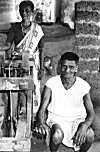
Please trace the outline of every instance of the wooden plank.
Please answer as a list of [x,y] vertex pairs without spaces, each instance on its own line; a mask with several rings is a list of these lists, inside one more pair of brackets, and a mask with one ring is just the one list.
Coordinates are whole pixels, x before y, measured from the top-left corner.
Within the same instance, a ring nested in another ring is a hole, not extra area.
[[14,138],[2,138],[2,140],[0,140],[0,151],[5,151],[9,152],[13,151],[16,152],[14,151],[21,152],[27,152],[25,151],[30,152],[31,144],[31,139],[19,139],[21,140]]
[[29,138],[31,135],[31,126],[32,112],[32,91],[27,91],[27,119],[26,132],[26,136],[24,137]]
[[32,77],[28,76],[29,77],[22,77],[24,78],[19,77],[15,77],[9,78],[0,77],[0,90],[19,90],[17,91],[24,90],[33,90],[34,88],[34,83]]
[[[23,138],[17,139],[16,137],[2,137],[0,138],[0,143],[2,143],[2,142],[6,142],[6,141],[13,141],[14,142],[20,141],[21,142],[21,141],[27,141],[28,140],[28,138],[25,138],[23,139]],[[30,138],[29,139],[30,139]]]
[[15,138],[20,139],[24,139],[25,138],[26,128],[26,122],[27,124],[26,117],[26,107],[21,107],[22,114],[20,115],[19,115],[17,127],[16,134]]
[[14,136],[18,139],[24,138],[23,139],[25,138],[26,128],[26,120],[19,120],[18,123],[17,127],[16,136]]

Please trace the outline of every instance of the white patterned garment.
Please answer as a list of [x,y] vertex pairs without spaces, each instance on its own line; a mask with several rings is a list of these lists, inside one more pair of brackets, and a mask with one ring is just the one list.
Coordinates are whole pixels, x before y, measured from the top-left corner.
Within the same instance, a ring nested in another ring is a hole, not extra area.
[[48,107],[48,116],[47,123],[51,128],[54,123],[58,123],[61,127],[64,132],[64,136],[63,143],[64,144],[69,147],[73,147],[73,141],[71,140],[73,136],[76,131],[79,124],[79,123],[84,121],[86,117],[86,111],[83,102],[83,96],[89,92],[90,88],[90,86],[86,81],[79,77],[76,77],[76,80],[74,84],[71,88],[67,90],[64,88],[60,78],[60,76],[56,76],[51,78],[47,81],[46,86],[49,87],[52,91],[52,96],[51,101]]
[[[27,67],[29,63],[29,57],[32,58],[33,58],[33,77],[34,85],[33,100],[33,112],[36,113],[39,107],[40,103],[40,80],[38,80],[38,74],[40,67],[39,53],[38,44],[40,40],[43,36],[44,34],[42,30],[41,26],[33,22],[32,23],[31,27],[30,29],[22,40],[17,46],[17,49],[18,47],[21,54],[22,52],[22,56],[24,55],[23,59],[26,61],[22,63],[26,64],[22,66],[25,67],[23,66]],[[27,55],[23,53],[25,53],[26,51]],[[28,51],[29,53],[29,54],[27,53]]]

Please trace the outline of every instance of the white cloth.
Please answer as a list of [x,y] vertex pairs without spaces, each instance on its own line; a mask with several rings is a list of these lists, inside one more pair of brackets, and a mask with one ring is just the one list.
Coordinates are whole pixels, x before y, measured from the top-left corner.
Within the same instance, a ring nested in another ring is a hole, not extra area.
[[32,22],[31,28],[30,29],[22,40],[23,41],[19,41],[21,42],[16,46],[16,48],[20,48],[20,52],[25,51],[29,51],[30,55],[32,55],[36,49],[36,47],[37,47],[40,40],[43,36],[44,34],[42,30],[41,26],[40,26],[37,24]]
[[86,81],[79,77],[76,77],[76,80],[74,84],[71,88],[67,90],[64,88],[60,78],[60,76],[56,76],[51,78],[47,81],[46,86],[49,87],[52,91],[52,96],[51,101],[48,107],[48,115],[47,124],[51,126],[50,127],[55,123],[61,124],[60,125],[64,132],[64,138],[63,142],[66,146],[71,147],[73,147],[73,142],[71,139],[76,131],[78,126],[80,122],[84,121],[86,117],[86,112],[83,101],[83,96],[89,92],[90,88],[90,86]]

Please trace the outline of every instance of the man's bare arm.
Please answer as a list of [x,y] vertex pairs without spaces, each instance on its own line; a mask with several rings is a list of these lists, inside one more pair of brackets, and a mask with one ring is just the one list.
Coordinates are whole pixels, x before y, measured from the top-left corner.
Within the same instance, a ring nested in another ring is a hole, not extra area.
[[37,114],[36,129],[35,127],[36,132],[40,132],[38,133],[45,135],[46,134],[47,135],[49,130],[48,126],[46,124],[46,119],[47,115],[46,117],[47,113],[47,108],[50,102],[51,96],[51,89],[46,86],[45,85],[44,89],[41,103],[38,111]]
[[45,122],[46,120],[45,121],[46,117],[45,115],[46,115],[47,108],[50,102],[51,94],[51,89],[46,86],[44,88],[42,100],[37,114],[37,118],[38,124],[45,124]]
[[83,97],[84,103],[84,105],[86,109],[87,115],[86,120],[85,118],[85,123],[89,128],[93,122],[95,114],[94,113],[93,105],[90,97],[90,93],[88,93]]
[[94,119],[94,114],[93,105],[90,97],[90,93],[87,93],[83,98],[84,101],[84,105],[86,109],[87,115],[87,116],[84,122],[80,124],[80,126],[75,134],[75,136],[73,138],[74,143],[75,143],[79,146],[83,144],[85,142],[86,138],[87,129],[90,127]]

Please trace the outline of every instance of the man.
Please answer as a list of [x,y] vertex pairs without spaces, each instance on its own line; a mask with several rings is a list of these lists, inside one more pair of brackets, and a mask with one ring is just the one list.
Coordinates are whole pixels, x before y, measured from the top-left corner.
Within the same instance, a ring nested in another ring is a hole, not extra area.
[[[92,102],[91,100],[89,90],[90,92],[90,85],[84,80],[76,75],[78,68],[79,59],[78,55],[75,54],[71,52],[67,52],[62,55],[60,59],[61,69],[61,74],[53,77],[49,79],[46,83],[44,88],[43,99],[40,106],[37,116],[38,120],[38,125],[37,127],[39,132],[45,134],[45,133],[47,129],[46,124],[50,127],[51,131],[50,138],[50,148],[51,152],[56,152],[58,149],[60,144],[62,143],[68,147],[72,147],[76,151],[83,152],[87,152],[91,145],[94,140],[94,133],[92,129],[91,130],[91,125],[94,119],[94,112]],[[46,112],[48,109],[48,115],[46,120]]]

